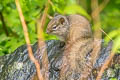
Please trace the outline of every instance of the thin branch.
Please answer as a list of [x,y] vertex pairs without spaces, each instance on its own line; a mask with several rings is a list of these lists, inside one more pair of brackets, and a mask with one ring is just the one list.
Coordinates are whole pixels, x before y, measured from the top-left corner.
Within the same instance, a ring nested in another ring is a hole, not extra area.
[[47,17],[50,19],[54,18],[48,14]]
[[[49,3],[47,1],[44,12],[41,19],[41,23],[42,23],[41,27],[44,28],[44,25],[46,20],[48,8]],[[50,0],[48,0],[48,1],[49,1]]]
[[[91,65],[93,69],[93,65],[95,64],[96,60],[98,57],[100,52],[101,46],[102,33],[100,29],[101,25],[99,14],[100,14],[98,10],[96,11],[96,13],[95,10],[97,9],[98,9],[99,5],[98,4],[98,0],[91,0],[91,5],[92,11],[91,15],[93,20],[94,30],[94,39],[93,46],[93,50],[91,54],[91,59],[92,65]],[[93,13],[94,11],[95,13],[93,15]],[[92,69],[91,68],[91,70],[92,70]]]
[[112,41],[113,41],[111,37],[101,28],[99,29]]
[[31,61],[33,61],[36,67],[37,75],[39,80],[43,80],[43,78],[40,71],[40,65],[38,61],[39,60],[36,60],[33,54],[32,49],[30,43],[28,32],[26,23],[25,22],[23,14],[19,3],[19,0],[15,0],[16,6],[19,13],[19,15],[22,25],[24,33],[25,39],[27,44],[28,54],[30,58]]
[[[92,59],[93,59],[93,63],[95,63],[95,61],[99,54],[101,47],[101,40],[102,34],[99,28],[100,28],[101,25],[99,16],[99,12],[96,12],[97,16],[93,15],[92,15],[94,27],[94,46],[92,54],[93,54]],[[98,1],[96,0],[90,0],[92,1],[91,4],[92,11],[94,12],[94,9],[95,11],[97,7],[98,9]]]
[[[17,33],[15,32],[10,29],[9,28],[9,32],[5,23],[4,17],[2,12],[0,12],[0,19],[2,23],[2,27],[6,35],[6,36],[10,36],[12,34],[13,36],[18,37]],[[11,33],[11,34],[10,34],[10,33]]]
[[[37,22],[37,28],[38,42],[38,49],[40,49],[40,46],[46,45],[45,42],[43,34],[44,25],[46,20],[48,9],[49,2],[51,0],[48,0],[48,2],[46,4],[45,9],[41,18],[42,19],[38,19]],[[45,68],[45,72],[46,72],[50,71],[48,69],[49,60],[48,62],[47,50],[45,49],[42,59],[42,67]],[[43,76],[45,80],[49,79],[48,78],[48,77],[45,73],[44,76]],[[43,43],[41,43],[42,40]],[[47,74],[48,74],[48,73],[47,72]]]
[[[95,28],[96,31],[95,34],[101,34],[101,33],[99,33],[100,31],[104,32],[112,40],[109,36],[100,28],[101,25],[100,25],[100,18],[99,17],[100,12],[104,9],[104,7],[107,5],[108,2],[109,2],[109,0],[105,0],[103,1],[100,6],[98,6],[98,1],[97,0],[92,0],[92,2],[91,3],[93,4],[91,6],[92,6],[92,10],[94,11],[92,13],[93,22],[96,28],[100,30],[97,30]],[[99,73],[98,73],[98,76],[97,76],[96,80],[101,80],[102,75],[104,73],[105,70],[108,66],[111,61],[113,58],[114,57],[115,53],[113,52],[111,54],[108,58],[103,65]],[[94,35],[95,38],[97,37],[98,38],[98,40],[101,39],[100,35],[97,36],[97,35]],[[98,44],[99,46],[98,46],[98,49],[96,48],[99,51],[100,50],[100,45]],[[97,43],[93,44],[96,45]],[[94,52],[94,49],[93,49]],[[102,44],[100,43],[100,44]],[[92,3],[93,2],[93,3]],[[95,40],[95,39],[94,39]],[[96,47],[97,47],[97,46]],[[94,56],[93,56],[94,57]],[[93,58],[94,59],[94,58]]]
[[54,6],[51,0],[48,0],[49,4],[51,4],[51,6]]
[[57,10],[58,12],[62,14],[64,12],[61,10],[53,4],[51,0],[48,0],[49,4]]
[[112,60],[115,54],[114,52],[111,52],[110,56],[109,56],[107,60],[106,58],[106,60],[102,67],[101,68],[100,72],[99,72],[97,77],[96,80],[101,80],[101,78],[106,68],[108,68],[108,66]]
[[105,0],[99,5],[98,9],[95,10],[99,10],[99,13],[104,9],[110,0]]
[[5,31],[6,36],[9,36],[9,34],[5,23],[4,18],[2,12],[0,12],[0,16],[2,23],[3,27],[2,25],[4,31]]
[[[100,13],[106,6],[108,4],[109,0],[104,0],[92,13],[92,15],[97,16],[96,12],[97,13]],[[93,1],[93,3],[94,3],[94,2]]]

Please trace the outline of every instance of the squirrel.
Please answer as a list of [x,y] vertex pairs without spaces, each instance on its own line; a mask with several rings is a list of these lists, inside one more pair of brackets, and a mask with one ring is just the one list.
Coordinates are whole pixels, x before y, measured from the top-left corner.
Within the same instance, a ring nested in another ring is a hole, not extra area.
[[60,15],[56,15],[49,23],[46,31],[48,34],[52,34],[57,36],[61,39],[60,40],[65,42],[65,48],[63,53],[62,62],[60,73],[60,75],[59,80],[86,80],[86,78],[89,74],[89,69],[91,68],[90,63],[91,65],[90,58],[90,52],[92,51],[93,47],[93,38],[91,29],[89,21],[84,17],[80,15],[74,14],[72,15],[66,16]]

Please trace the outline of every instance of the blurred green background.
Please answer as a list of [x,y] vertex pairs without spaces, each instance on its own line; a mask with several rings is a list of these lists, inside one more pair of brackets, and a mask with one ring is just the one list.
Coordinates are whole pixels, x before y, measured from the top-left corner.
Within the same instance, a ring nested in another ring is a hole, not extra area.
[[[24,38],[22,26],[20,21],[18,12],[14,0],[0,0],[0,56],[7,54],[12,52],[21,45],[25,44],[25,40]],[[120,48],[120,0],[110,0],[100,14],[101,28],[113,39],[115,48],[118,49]],[[50,16],[54,16],[55,13],[64,14],[64,15],[73,14],[79,14],[84,16],[89,20],[92,22],[91,17],[91,11],[92,13],[91,5],[92,1],[90,0],[52,0],[50,1],[54,4],[53,5],[49,4],[49,8],[48,13]],[[45,3],[46,5],[47,0],[19,0],[20,2],[27,26],[28,26],[29,36],[32,44],[36,42],[37,41],[36,24],[36,20],[41,17],[42,14],[45,8]],[[53,39],[58,39],[54,36],[50,36],[46,34],[44,34],[44,36],[46,40]],[[109,42],[110,40],[104,33],[102,37],[105,41],[105,43]],[[45,28],[46,28],[49,21],[48,17],[45,24]],[[98,4],[100,4],[106,0],[98,0]],[[44,30],[45,32],[45,29]]]

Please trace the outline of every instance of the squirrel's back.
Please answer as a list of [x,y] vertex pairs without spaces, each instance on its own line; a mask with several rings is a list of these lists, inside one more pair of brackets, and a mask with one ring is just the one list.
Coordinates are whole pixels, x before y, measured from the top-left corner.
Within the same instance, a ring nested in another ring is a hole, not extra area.
[[84,17],[79,15],[70,15],[69,17],[68,15],[69,25],[70,26],[69,29],[68,38],[72,40],[73,41],[74,41],[81,38],[91,38],[92,37],[92,33],[89,21]]

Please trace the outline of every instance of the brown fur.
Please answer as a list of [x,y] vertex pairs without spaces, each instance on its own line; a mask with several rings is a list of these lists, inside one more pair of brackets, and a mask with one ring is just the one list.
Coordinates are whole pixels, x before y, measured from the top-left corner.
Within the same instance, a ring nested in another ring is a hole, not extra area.
[[[48,25],[47,32],[50,34],[54,34],[61,38],[60,39],[65,41],[66,44],[65,49],[63,56],[63,64],[61,65],[62,67],[60,74],[60,78],[58,79],[63,80],[86,80],[85,78],[87,77],[89,73],[89,68],[90,70],[91,66],[88,66],[91,64],[90,59],[90,55],[89,57],[87,56],[92,49],[93,47],[93,43],[92,32],[90,26],[89,21],[82,16],[78,15],[71,15],[66,17],[66,16],[65,16],[60,15],[56,16],[52,19]],[[54,25],[58,25],[56,26],[58,28],[54,29],[55,27]],[[61,19],[62,21],[59,20]]]

